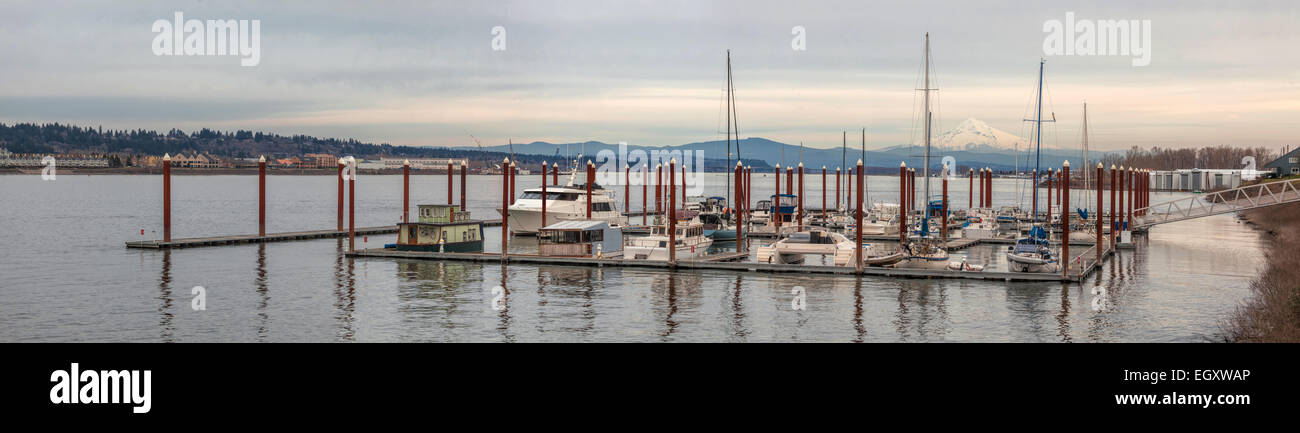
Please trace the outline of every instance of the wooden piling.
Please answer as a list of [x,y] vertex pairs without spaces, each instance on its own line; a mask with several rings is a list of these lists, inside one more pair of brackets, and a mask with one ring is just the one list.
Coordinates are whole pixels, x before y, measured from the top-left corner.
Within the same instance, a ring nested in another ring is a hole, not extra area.
[[736,179],[735,190],[735,195],[737,199],[737,204],[729,204],[733,209],[733,213],[736,217],[736,221],[735,225],[737,244],[737,251],[742,252],[746,252],[746,244],[744,238],[744,221],[745,213],[741,211],[742,206],[738,204],[746,202],[745,194],[745,190],[742,186],[742,182],[744,170],[742,163],[739,160],[734,170]]
[[266,160],[264,156],[259,156],[259,185],[258,189],[259,199],[259,236],[266,236]]
[[402,222],[409,222],[409,185],[410,165],[409,160],[403,160],[403,191]]
[[662,219],[662,187],[663,179],[662,175],[663,169],[662,163],[657,163],[656,168],[657,172],[657,176],[655,194],[655,213],[658,219]]
[[900,213],[899,217],[900,233],[900,243],[906,243],[908,232],[907,228],[908,210],[906,206],[908,193],[907,191],[908,175],[908,170],[904,161],[900,165],[900,185],[900,198],[899,207]]
[[805,212],[804,201],[805,196],[804,191],[805,191],[804,184],[804,169],[803,164],[801,161],[798,165],[798,185],[797,202],[798,206],[797,223],[797,227],[799,231],[802,231],[804,226],[803,221]]
[[507,259],[509,232],[510,183],[510,170],[511,162],[508,158],[504,158],[502,166],[502,199],[503,203],[501,211],[502,218],[501,247],[501,255],[503,262]]
[[835,205],[838,212],[841,202],[841,167],[836,167],[835,178],[836,185],[835,190],[836,194]]
[[171,185],[170,179],[171,173],[171,158],[169,154],[165,154],[163,158],[163,233],[165,242],[171,242]]
[[592,185],[594,181],[593,177],[594,173],[593,163],[589,160],[586,169],[586,180],[585,184],[586,204],[586,219],[589,220],[592,218],[593,203],[592,202]]
[[968,190],[969,195],[968,202],[968,208],[973,210],[974,206],[974,200],[973,202],[974,194],[974,172],[973,168],[968,168],[968,181],[969,185]]
[[945,162],[941,174],[942,178],[941,219],[941,227],[940,229],[942,242],[946,245],[948,238],[948,168]]
[[777,164],[775,168],[775,190],[771,208],[769,212],[771,219],[775,224],[775,235],[779,238],[781,222],[781,195],[780,191],[781,181],[781,176],[782,172],[779,164]]
[[337,159],[338,164],[337,187],[337,231],[342,232],[344,227],[344,180],[345,158],[341,157]]
[[630,205],[630,165],[626,165],[625,168],[624,185],[625,183],[625,202],[624,211],[630,214],[631,210]]
[[676,204],[675,181],[676,175],[675,158],[670,160],[669,169],[669,204],[668,208],[669,212],[668,223],[668,239],[669,266],[676,266],[676,235],[675,230],[677,217],[676,216]]
[[1122,232],[1127,226],[1125,211],[1125,199],[1124,194],[1126,174],[1126,169],[1120,165],[1118,173],[1118,182],[1117,189],[1118,187],[1119,213],[1119,231]]
[[[1068,160],[1063,162],[1062,170],[1060,174],[1061,179],[1058,183],[1061,189],[1059,196],[1062,204],[1062,211],[1061,215],[1062,223],[1062,237],[1061,241],[1062,249],[1062,277],[1068,277],[1069,266],[1071,258],[1069,251],[1070,229],[1068,208],[1069,200],[1069,190],[1068,183],[1070,166]],[[1100,244],[1096,247],[1100,248]]]
[[1116,184],[1117,172],[1116,167],[1113,163],[1110,168],[1110,222],[1110,236],[1112,244],[1118,235],[1118,231],[1116,209],[1116,194],[1117,182]]
[[1126,214],[1126,229],[1132,226],[1132,222],[1133,212],[1135,208],[1134,204],[1135,200],[1136,180],[1136,169],[1130,168],[1127,173],[1128,177],[1127,181],[1129,197],[1128,204],[1128,210]]
[[348,220],[349,242],[349,251],[356,251],[355,246],[355,195],[356,163],[354,157],[349,157],[348,163],[350,167],[348,171]]
[[1052,199],[1053,185],[1053,170],[1049,168],[1047,169],[1046,208],[1046,215],[1045,224],[1047,227],[1048,237],[1050,240],[1052,232],[1050,218],[1052,214],[1052,207],[1053,203]]
[[468,211],[468,207],[466,199],[467,195],[467,169],[468,161],[464,161],[467,163],[460,164],[460,202],[462,211]]
[[547,188],[547,182],[546,180],[548,167],[545,161],[542,163],[541,188],[542,193],[541,206],[541,227],[547,227],[547,203],[548,199]]
[[863,267],[863,199],[864,182],[863,178],[864,164],[860,158],[856,165],[857,174],[856,178],[857,190],[857,197],[855,209],[856,234],[855,253],[855,269],[858,274],[861,274]]
[[1102,216],[1103,208],[1102,197],[1104,193],[1103,188],[1103,165],[1099,162],[1096,168],[1096,199],[1095,220],[1096,241],[1095,239],[1096,261],[1099,265],[1102,257],[1103,249],[1103,242],[1102,238],[1103,234]]
[[643,222],[643,226],[648,225],[648,183],[648,163],[643,163],[643,170],[641,178],[641,182],[643,186],[642,196],[643,200],[642,212]]

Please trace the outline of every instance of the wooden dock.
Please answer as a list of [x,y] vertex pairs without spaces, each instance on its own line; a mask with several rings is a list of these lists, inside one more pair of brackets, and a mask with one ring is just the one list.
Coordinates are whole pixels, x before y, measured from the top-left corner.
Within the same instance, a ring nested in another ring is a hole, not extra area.
[[[278,242],[300,240],[348,237],[348,231],[324,230],[306,231],[267,234],[266,236],[252,235],[240,235],[194,238],[179,238],[166,242],[162,240],[132,241],[125,243],[127,248],[152,249],[162,249],[230,245],[253,243]],[[357,236],[397,233],[397,226],[391,226],[357,228],[355,232]]]
[[[322,230],[274,233],[265,236],[251,235],[237,235],[191,238],[180,238],[167,242],[160,240],[130,241],[125,243],[127,248],[149,249],[180,248],[211,246],[234,245],[250,243],[278,242],[327,238],[339,238],[348,236],[348,231]],[[397,225],[389,226],[357,228],[355,232],[357,236],[362,236],[397,233]],[[483,220],[483,226],[488,227],[498,227],[502,224],[500,219],[493,220]]]
[[[679,260],[675,266],[663,261],[658,261],[611,258],[548,257],[531,254],[509,254],[504,259],[500,253],[446,253],[398,251],[391,249],[366,249],[346,253],[348,257],[427,260],[445,260],[508,263],[524,263],[544,265],[562,265],[612,267],[634,267],[668,269],[704,269],[749,272],[837,274],[853,275],[858,272],[852,267],[788,264],[772,264],[735,261],[749,256],[744,253],[727,253],[695,260]],[[981,272],[873,267],[865,267],[861,274],[868,275],[919,278],[944,278],[1007,281],[1067,282],[1078,281],[1080,277],[1076,274],[1065,276],[1059,273]]]

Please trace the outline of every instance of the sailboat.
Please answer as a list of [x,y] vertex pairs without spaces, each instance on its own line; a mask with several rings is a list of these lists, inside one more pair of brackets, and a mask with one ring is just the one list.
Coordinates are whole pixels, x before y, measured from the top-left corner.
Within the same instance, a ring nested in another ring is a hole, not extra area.
[[[702,217],[710,221],[706,223],[711,225],[708,236],[718,240],[736,240],[737,232],[733,222],[734,214],[731,209],[740,210],[742,206],[733,205],[731,198],[732,189],[731,184],[732,180],[731,163],[731,149],[733,126],[735,131],[736,155],[739,161],[740,153],[739,134],[737,116],[735,116],[734,93],[730,54],[730,50],[727,50],[726,96],[727,134],[727,164],[725,172],[726,180],[726,199],[722,207],[726,211]],[[734,181],[740,182],[740,178]]]
[[[949,254],[939,240],[930,235],[930,206],[926,205],[922,217],[920,238],[914,242],[909,240],[901,246],[905,253],[905,258],[894,266],[901,268],[944,269],[948,267]],[[936,90],[930,88],[930,47],[928,31],[925,36],[924,73],[924,107],[924,144],[925,150],[923,168],[923,174],[925,193],[924,197],[930,197],[930,180],[929,171],[930,163],[931,129],[930,90]]]
[[[1048,231],[1038,224],[1037,203],[1036,194],[1032,209],[1033,225],[1026,235],[1018,239],[1015,244],[1009,247],[1006,255],[1010,270],[1014,272],[1035,272],[1050,273],[1059,271],[1059,261],[1051,254]],[[1041,149],[1042,105],[1042,89],[1045,60],[1040,59],[1040,71],[1038,85],[1035,119],[1029,120],[1035,123],[1035,174],[1031,182],[1031,188],[1037,189],[1040,175]]]

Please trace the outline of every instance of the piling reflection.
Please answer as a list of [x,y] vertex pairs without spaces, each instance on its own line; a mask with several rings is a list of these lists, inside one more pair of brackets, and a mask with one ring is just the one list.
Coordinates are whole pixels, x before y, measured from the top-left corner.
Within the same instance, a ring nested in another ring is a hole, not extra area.
[[864,313],[862,288],[863,278],[857,277],[854,283],[854,306],[853,325],[856,337],[852,342],[860,343],[865,341],[867,331],[863,323],[863,317]]
[[161,268],[159,282],[159,292],[158,299],[161,303],[158,309],[160,316],[159,329],[160,327],[160,339],[164,342],[175,342],[174,338],[175,328],[173,324],[173,314],[171,310],[173,304],[171,282],[172,284],[171,265],[171,249],[163,249],[162,252]]
[[950,322],[947,306],[947,293],[943,285],[929,280],[904,280],[897,283],[897,308],[894,324],[900,341],[913,341],[942,340],[949,330]]
[[501,266],[501,271],[500,286],[502,290],[500,294],[501,298],[499,303],[494,302],[494,308],[500,307],[498,314],[499,322],[497,328],[504,342],[515,342],[516,338],[511,331],[511,318],[509,308],[509,297],[510,291],[508,283],[508,279],[509,271],[507,265],[503,263]]
[[354,264],[353,259],[345,257],[344,239],[340,238],[336,242],[336,253],[334,279],[334,298],[335,318],[338,322],[338,328],[336,335],[341,341],[355,341],[355,321],[354,317],[356,300]]
[[258,342],[265,342],[268,332],[268,328],[269,316],[267,310],[269,303],[269,292],[268,277],[266,263],[266,243],[258,243],[256,266],[255,291],[259,296],[259,301],[256,308],[259,321],[258,327],[257,338]]
[[1060,309],[1057,315],[1058,329],[1058,335],[1063,342],[1071,342],[1072,338],[1070,328],[1070,301],[1069,297],[1070,291],[1070,283],[1061,284]]
[[742,342],[746,341],[749,331],[745,323],[745,310],[742,296],[743,294],[743,286],[744,274],[737,274],[735,280],[734,287],[730,290],[732,315],[730,323],[731,329],[729,334],[738,341]]
[[597,311],[596,296],[599,290],[603,289],[605,277],[603,268],[564,266],[540,266],[537,270],[538,297],[537,306],[539,323],[549,323],[555,319],[546,315],[546,306],[550,304],[550,296],[555,295],[565,299],[580,299],[578,319],[581,319],[581,325],[559,329],[563,332],[577,332],[584,336],[588,336],[596,330]]
[[655,300],[654,308],[663,316],[663,326],[658,334],[663,341],[671,341],[681,322],[677,316],[680,310],[686,310],[690,313],[698,309],[702,296],[702,280],[701,275],[695,272],[688,272],[679,271],[669,273],[655,280],[651,285],[652,292]]

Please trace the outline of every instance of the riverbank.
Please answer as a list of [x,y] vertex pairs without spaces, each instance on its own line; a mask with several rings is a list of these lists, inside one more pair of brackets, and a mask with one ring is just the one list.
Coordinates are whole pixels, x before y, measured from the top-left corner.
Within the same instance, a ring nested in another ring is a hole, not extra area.
[[1258,277],[1251,284],[1252,295],[1231,317],[1225,327],[1228,340],[1239,342],[1300,342],[1300,249],[1296,248],[1300,240],[1300,203],[1268,207],[1243,212],[1242,217],[1249,224],[1262,231],[1267,243],[1266,262]]

